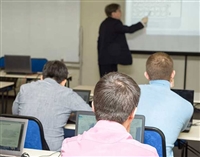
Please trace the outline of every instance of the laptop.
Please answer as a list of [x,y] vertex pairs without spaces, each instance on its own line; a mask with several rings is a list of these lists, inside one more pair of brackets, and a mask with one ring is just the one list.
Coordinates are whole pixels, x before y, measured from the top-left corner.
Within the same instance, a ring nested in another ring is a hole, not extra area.
[[73,91],[77,93],[88,105],[90,101],[90,95],[91,91],[89,90],[85,90],[73,89]]
[[[189,90],[175,89],[171,89],[172,91],[179,95],[183,98],[190,102],[193,107],[195,106],[193,106],[194,98],[194,90]],[[192,116],[188,124],[186,129],[181,132],[189,132],[191,128],[192,124],[193,116]]]
[[[83,132],[88,130],[96,124],[96,118],[94,114],[94,112],[88,111],[77,111],[76,116],[75,133],[75,135],[82,134]],[[138,141],[143,143],[144,141],[144,135],[145,121],[145,117],[142,115],[135,115],[135,117],[131,124],[130,131],[131,136],[132,134],[133,139],[137,140]]]
[[30,56],[18,55],[6,55],[4,56],[5,68],[5,72],[8,74],[30,74],[32,73],[31,58]]
[[28,120],[24,119],[13,118],[5,117],[0,117],[0,156],[17,156],[15,157],[21,156],[23,151],[25,138],[27,128]]

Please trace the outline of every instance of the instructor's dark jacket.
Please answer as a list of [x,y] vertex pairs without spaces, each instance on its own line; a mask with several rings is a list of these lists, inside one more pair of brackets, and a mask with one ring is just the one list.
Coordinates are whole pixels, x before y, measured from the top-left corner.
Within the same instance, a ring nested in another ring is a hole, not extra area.
[[142,29],[144,27],[142,23],[140,21],[136,24],[129,26],[125,26],[120,20],[109,17],[108,17],[101,23],[99,31],[98,44],[98,62],[100,65],[117,64],[128,65],[132,64],[132,58],[130,50],[129,50],[125,35],[125,33],[133,33],[138,30]]

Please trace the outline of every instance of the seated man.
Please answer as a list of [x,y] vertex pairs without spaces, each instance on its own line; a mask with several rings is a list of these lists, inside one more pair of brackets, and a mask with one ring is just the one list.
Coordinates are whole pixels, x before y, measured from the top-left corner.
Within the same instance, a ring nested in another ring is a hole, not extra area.
[[97,121],[96,125],[94,127],[80,135],[70,138],[66,138],[63,142],[61,150],[61,154],[63,157],[68,156],[126,156],[135,156],[139,157],[144,156],[153,157],[158,156],[156,150],[152,147],[148,145],[143,144],[133,139],[129,133],[130,125],[134,117],[137,107],[140,95],[140,89],[133,79],[126,75],[115,72],[113,72],[103,76],[97,84],[94,90],[93,104],[92,104],[95,114]]
[[20,90],[13,104],[12,110],[13,114],[20,115],[32,116],[38,118],[41,122],[43,126],[45,138],[50,150],[55,151],[60,150],[62,143],[64,139],[64,132],[63,128],[65,125],[72,111],[82,110],[91,111],[91,109],[88,104],[86,104],[84,100],[71,89],[65,87],[66,80],[68,76],[68,72],[67,68],[65,64],[59,61],[50,61],[45,64],[42,74],[42,79],[35,82],[28,83],[21,86]]
[[173,61],[170,56],[165,53],[160,52],[152,54],[147,60],[145,76],[149,80],[149,85],[140,85],[141,95],[138,107],[137,114],[141,114],[145,116],[145,126],[151,126],[159,128],[164,134],[166,139],[166,148],[168,157],[173,157],[173,150],[174,144],[178,137],[180,132],[185,129],[193,113],[193,108],[191,104],[187,101],[172,91],[170,90],[170,86],[173,86],[174,80],[175,72],[173,68]]

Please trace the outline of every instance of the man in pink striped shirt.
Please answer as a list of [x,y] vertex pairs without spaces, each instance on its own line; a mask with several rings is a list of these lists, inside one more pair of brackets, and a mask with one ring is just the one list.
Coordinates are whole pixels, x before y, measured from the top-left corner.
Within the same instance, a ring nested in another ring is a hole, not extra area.
[[129,132],[131,123],[134,117],[137,107],[140,95],[140,88],[132,78],[124,74],[113,72],[106,75],[104,75],[96,85],[94,92],[93,104],[93,108],[97,121],[96,125],[94,127],[80,135],[70,138],[66,138],[63,142],[61,152],[62,157],[72,156],[115,156],[148,157],[158,157],[156,150],[152,147],[148,145],[143,144],[133,139]]

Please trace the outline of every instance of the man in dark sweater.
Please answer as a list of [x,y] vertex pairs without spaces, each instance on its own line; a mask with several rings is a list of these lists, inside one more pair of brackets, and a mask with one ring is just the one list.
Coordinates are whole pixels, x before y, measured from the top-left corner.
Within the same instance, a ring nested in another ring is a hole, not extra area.
[[121,14],[120,5],[118,4],[113,4],[115,3],[106,6],[105,11],[107,17],[101,24],[99,29],[98,46],[98,62],[99,66],[100,76],[101,77],[105,74],[110,72],[117,71],[117,64],[127,65],[131,65],[132,63],[132,58],[130,50],[129,50],[125,35],[125,33],[133,33],[143,28],[147,23],[148,19],[149,18],[145,17],[139,22],[130,26],[125,26],[121,21]]

